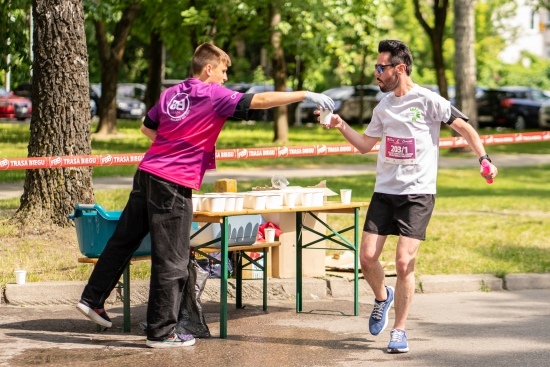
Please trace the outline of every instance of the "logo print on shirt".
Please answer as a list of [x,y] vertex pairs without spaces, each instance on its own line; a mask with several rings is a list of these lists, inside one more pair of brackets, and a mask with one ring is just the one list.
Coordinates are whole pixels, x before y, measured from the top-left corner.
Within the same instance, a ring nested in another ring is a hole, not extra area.
[[412,121],[415,122],[421,118],[421,113],[419,109],[415,107],[411,107],[409,110],[409,116],[411,116]]
[[167,113],[172,120],[180,120],[186,117],[189,113],[190,102],[189,101],[189,95],[186,93],[181,93],[181,92],[174,95],[170,100],[167,107]]

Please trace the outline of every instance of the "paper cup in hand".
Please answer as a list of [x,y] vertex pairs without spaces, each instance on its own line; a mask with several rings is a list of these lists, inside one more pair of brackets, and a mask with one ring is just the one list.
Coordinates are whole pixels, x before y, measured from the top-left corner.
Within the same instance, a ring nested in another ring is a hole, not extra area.
[[331,121],[333,115],[332,111],[333,110],[320,108],[320,123],[325,126],[326,126],[330,125],[330,121]]

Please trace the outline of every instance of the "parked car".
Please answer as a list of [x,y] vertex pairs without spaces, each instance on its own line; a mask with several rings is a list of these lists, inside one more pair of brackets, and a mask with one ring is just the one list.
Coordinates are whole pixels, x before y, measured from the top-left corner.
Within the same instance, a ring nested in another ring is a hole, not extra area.
[[[32,83],[30,82],[25,82],[20,84],[13,90],[16,95],[28,98],[28,99],[32,100]],[[97,113],[97,105],[95,101],[90,97],[90,105],[91,117],[95,116]]]
[[519,86],[517,87],[506,87],[494,89],[487,89],[477,98],[478,122],[479,127],[491,126],[492,127],[506,127],[513,128],[517,130],[523,130],[527,128],[535,128],[539,127],[539,115],[543,102],[550,100],[541,89]]
[[[454,85],[449,85],[448,88],[448,94],[449,100],[453,106],[454,104],[455,106],[456,93],[456,89]],[[475,99],[476,99],[480,98],[486,89],[485,87],[477,86],[475,88]]]
[[[372,117],[373,110],[386,93],[381,92],[378,86],[374,85],[360,85],[356,86],[342,86],[326,90],[322,93],[332,98],[335,103],[335,107],[334,112],[338,114],[345,120],[350,123],[368,123]],[[298,124],[305,122],[317,122],[317,116],[312,112],[318,108],[317,105],[306,101],[299,103],[296,114],[296,119]],[[362,117],[359,116],[360,112],[361,93],[362,95],[363,104]]]
[[[274,91],[274,85],[270,84],[251,84],[250,87],[243,93],[252,93],[252,94],[270,91]],[[256,115],[258,120],[266,122],[274,120],[274,107],[269,109],[263,110],[258,111]],[[287,86],[286,91],[288,92],[294,90]]]
[[542,103],[541,108],[539,112],[539,127],[543,129],[549,129],[550,127],[550,99]]
[[32,112],[32,105],[31,101],[27,98],[15,95],[13,92],[8,92],[5,88],[0,88],[0,118],[16,119],[22,121],[28,118],[31,118]]
[[119,83],[117,86],[117,96],[121,96],[129,98],[137,99],[141,101],[145,100],[146,85],[138,83]]
[[[126,119],[135,119],[139,120],[144,117],[146,112],[146,108],[145,103],[137,99],[125,96],[118,93],[118,89],[117,87],[116,108],[116,112],[117,118]],[[101,91],[101,84],[90,84],[90,96],[96,103],[98,110],[100,105]]]

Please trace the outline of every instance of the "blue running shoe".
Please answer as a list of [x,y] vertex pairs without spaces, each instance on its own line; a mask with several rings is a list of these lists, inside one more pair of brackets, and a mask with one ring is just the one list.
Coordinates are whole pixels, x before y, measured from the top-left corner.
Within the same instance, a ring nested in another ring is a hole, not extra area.
[[388,317],[389,311],[394,301],[394,288],[390,286],[386,286],[387,292],[387,298],[384,302],[379,302],[375,300],[373,310],[369,319],[369,330],[372,335],[379,335],[387,327],[388,321]]
[[387,351],[389,353],[405,353],[409,351],[405,330],[393,329],[390,334],[391,336]]

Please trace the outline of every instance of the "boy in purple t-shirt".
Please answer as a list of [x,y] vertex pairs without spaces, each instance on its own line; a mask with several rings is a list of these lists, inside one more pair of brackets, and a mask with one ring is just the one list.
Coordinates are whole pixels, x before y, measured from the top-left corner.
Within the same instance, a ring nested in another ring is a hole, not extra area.
[[191,335],[176,333],[175,329],[183,288],[187,280],[192,218],[192,190],[200,188],[205,170],[215,164],[215,143],[226,120],[230,116],[248,120],[254,115],[255,111],[307,100],[323,108],[334,109],[334,102],[328,96],[304,91],[288,92],[269,92],[254,94],[244,94],[230,90],[222,86],[227,79],[227,68],[232,64],[229,55],[211,43],[204,43],[195,50],[192,61],[193,77],[164,91],[159,101],[148,113],[140,130],[153,142],[140,164],[134,177],[133,188],[114,233],[101,254],[76,308],[91,320],[105,327],[111,327],[112,323],[104,309],[104,303],[118,281],[125,267],[147,233],[151,233],[151,274],[147,316],[147,346],[157,348],[195,345],[195,338]]

